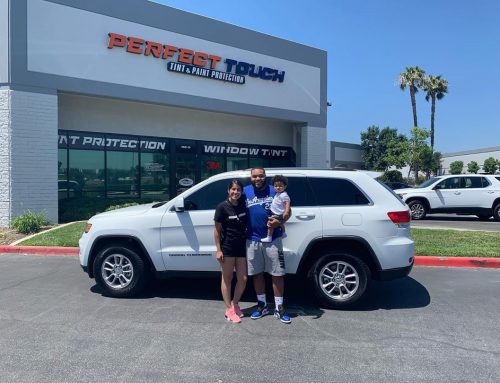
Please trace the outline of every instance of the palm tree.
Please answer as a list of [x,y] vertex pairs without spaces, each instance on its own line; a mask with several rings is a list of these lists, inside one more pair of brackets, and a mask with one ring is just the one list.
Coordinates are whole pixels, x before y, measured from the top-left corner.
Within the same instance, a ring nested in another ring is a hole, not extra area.
[[417,66],[413,67],[406,67],[406,70],[400,74],[399,79],[399,83],[401,90],[405,90],[408,85],[410,92],[411,104],[412,104],[414,127],[418,126],[417,122],[417,118],[416,103],[415,95],[418,91],[418,89],[422,86],[425,74],[425,71]]
[[432,151],[434,147],[434,131],[435,109],[436,99],[441,100],[448,91],[448,81],[440,76],[434,76],[430,75],[425,77],[422,87],[423,90],[426,91],[426,101],[432,100],[431,109],[431,128],[430,130],[431,146]]

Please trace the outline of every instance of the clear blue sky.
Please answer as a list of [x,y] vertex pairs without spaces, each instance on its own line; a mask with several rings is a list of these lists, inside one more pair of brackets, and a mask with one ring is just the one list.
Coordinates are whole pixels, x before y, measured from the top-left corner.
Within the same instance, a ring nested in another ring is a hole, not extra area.
[[[500,146],[500,74],[500,0],[422,0],[418,1],[396,0],[288,0],[233,2],[214,0],[155,0],[166,5],[324,50],[328,52],[328,100],[333,103],[328,112],[328,140],[359,143],[361,132],[371,125],[396,128],[401,133],[408,134],[413,123],[409,93],[401,91],[396,83],[399,74],[408,66],[418,65],[429,74],[441,75],[449,81],[449,93],[437,103],[435,127],[435,149],[444,153],[485,147]],[[421,91],[416,97],[419,126],[430,129],[430,105]]]

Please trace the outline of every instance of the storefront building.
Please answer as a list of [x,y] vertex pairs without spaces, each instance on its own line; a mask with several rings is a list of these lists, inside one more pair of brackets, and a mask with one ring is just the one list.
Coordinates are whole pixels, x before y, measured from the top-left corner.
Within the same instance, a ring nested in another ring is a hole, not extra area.
[[327,158],[326,121],[326,52],[143,0],[121,1],[117,0],[4,0],[0,2],[0,202],[0,227],[8,226],[12,219],[28,210],[45,212],[52,223],[60,220],[64,204],[69,201],[138,200],[165,200],[216,173],[255,166],[304,166],[325,167]]

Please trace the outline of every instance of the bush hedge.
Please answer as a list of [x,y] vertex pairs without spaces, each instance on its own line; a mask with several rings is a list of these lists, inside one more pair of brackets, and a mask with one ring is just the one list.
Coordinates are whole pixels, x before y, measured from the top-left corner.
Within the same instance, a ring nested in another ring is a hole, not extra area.
[[48,225],[49,223],[44,212],[35,213],[30,211],[28,211],[23,214],[17,217],[12,221],[11,226],[19,232],[24,234],[28,234],[35,233],[41,230],[41,228]]

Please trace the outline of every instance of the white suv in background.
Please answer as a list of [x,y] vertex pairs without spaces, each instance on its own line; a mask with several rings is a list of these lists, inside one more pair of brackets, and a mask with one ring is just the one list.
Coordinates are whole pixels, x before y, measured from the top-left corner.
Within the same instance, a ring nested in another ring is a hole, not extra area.
[[431,178],[415,188],[400,189],[394,190],[410,208],[412,219],[417,220],[423,219],[429,213],[453,213],[465,215],[476,215],[481,219],[486,220],[493,216],[496,221],[500,221],[500,177],[492,175],[482,175],[469,174],[465,175],[450,175]]
[[[287,224],[287,237],[283,240],[286,273],[303,275],[308,278],[319,301],[326,307],[343,307],[351,305],[362,297],[371,279],[386,280],[407,276],[413,266],[414,244],[410,237],[410,213],[408,207],[390,190],[365,173],[357,171],[341,171],[288,168],[284,169],[267,169],[267,177],[282,174],[288,178],[288,192],[292,201],[292,215]],[[155,275],[167,275],[172,272],[189,271],[211,272],[221,270],[215,259],[216,249],[213,236],[213,220],[215,207],[227,197],[227,187],[231,179],[238,178],[248,185],[250,172],[247,170],[218,174],[192,187],[170,201],[131,207],[99,214],[91,218],[80,241],[80,262],[82,267],[103,289],[105,294],[116,297],[127,297],[139,293],[148,279]]]

